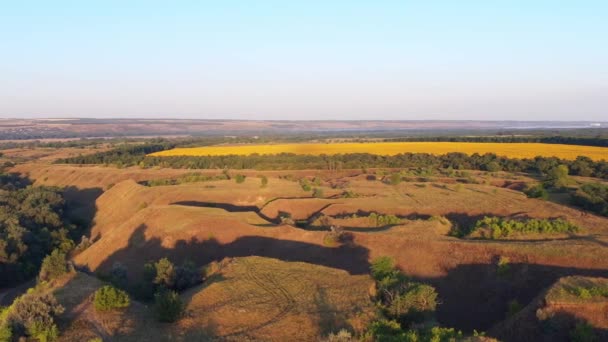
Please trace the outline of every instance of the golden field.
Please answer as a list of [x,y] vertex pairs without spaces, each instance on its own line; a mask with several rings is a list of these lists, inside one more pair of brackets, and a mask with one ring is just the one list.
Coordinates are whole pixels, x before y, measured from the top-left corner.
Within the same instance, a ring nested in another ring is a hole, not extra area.
[[307,143],[248,145],[229,145],[188,148],[179,148],[153,153],[152,156],[209,156],[230,155],[271,154],[288,153],[318,155],[325,154],[329,155],[353,153],[367,153],[381,155],[395,155],[401,153],[428,153],[439,155],[454,152],[460,152],[468,154],[479,153],[479,154],[492,153],[511,158],[532,158],[538,156],[553,156],[565,159],[574,159],[578,156],[586,156],[594,160],[608,159],[608,148],[598,147],[555,144],[529,143],[478,143],[456,142],[384,142],[380,143]]

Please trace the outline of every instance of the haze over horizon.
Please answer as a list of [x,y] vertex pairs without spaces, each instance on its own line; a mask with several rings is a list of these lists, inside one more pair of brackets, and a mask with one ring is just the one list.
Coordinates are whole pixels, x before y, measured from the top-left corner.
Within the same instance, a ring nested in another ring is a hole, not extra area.
[[430,3],[407,1],[298,1],[234,1],[219,2],[197,1],[89,1],[25,1],[5,3],[0,14],[0,38],[3,43],[0,64],[0,118],[34,118],[51,117],[245,119],[254,120],[515,120],[606,121],[608,104],[608,3],[601,1],[554,2],[550,1],[511,1],[502,3],[477,1]]

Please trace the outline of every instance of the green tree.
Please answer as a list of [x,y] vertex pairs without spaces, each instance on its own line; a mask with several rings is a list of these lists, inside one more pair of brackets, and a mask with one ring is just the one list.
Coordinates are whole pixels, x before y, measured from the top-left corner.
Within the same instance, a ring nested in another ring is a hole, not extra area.
[[570,182],[568,175],[569,173],[568,166],[562,164],[550,169],[546,176],[546,183],[550,186],[556,188],[564,188],[568,186]]
[[43,261],[39,275],[39,279],[45,281],[51,280],[56,278],[68,272],[66,257],[64,253],[58,250],[54,250],[51,254],[46,257]]
[[155,284],[163,286],[167,288],[172,288],[175,283],[175,268],[173,263],[166,258],[162,258],[157,262],[155,264],[155,275],[154,282]]
[[12,306],[7,316],[7,321],[12,325],[12,331],[21,334],[26,334],[41,341],[51,341],[57,338],[58,332],[54,317],[64,312],[64,308],[57,301],[55,297],[51,294],[29,293],[19,298],[18,298]]

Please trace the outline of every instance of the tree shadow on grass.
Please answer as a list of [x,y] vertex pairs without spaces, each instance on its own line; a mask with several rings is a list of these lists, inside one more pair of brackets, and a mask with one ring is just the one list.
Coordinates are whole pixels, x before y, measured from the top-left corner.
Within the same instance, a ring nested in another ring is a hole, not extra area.
[[283,240],[258,236],[243,236],[229,243],[223,244],[212,238],[204,240],[193,238],[189,240],[178,240],[173,248],[164,247],[160,238],[146,239],[145,235],[146,225],[141,225],[132,233],[127,246],[115,252],[104,260],[97,269],[102,272],[108,272],[114,263],[119,262],[127,266],[132,277],[141,277],[144,263],[166,257],[176,264],[181,264],[187,259],[199,266],[205,265],[213,261],[219,261],[225,258],[255,256],[273,258],[285,261],[293,261],[309,263],[344,270],[352,274],[367,274],[369,270],[369,251],[365,248],[352,243],[347,243],[337,247],[326,247],[304,242],[289,240]]

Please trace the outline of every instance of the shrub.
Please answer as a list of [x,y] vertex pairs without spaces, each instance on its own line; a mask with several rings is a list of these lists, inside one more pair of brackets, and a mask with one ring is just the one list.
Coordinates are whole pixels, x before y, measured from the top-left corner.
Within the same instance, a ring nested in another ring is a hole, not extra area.
[[58,338],[59,332],[57,326],[54,324],[47,326],[41,322],[35,322],[27,327],[27,331],[28,335],[36,339],[40,342],[47,342],[54,341]]
[[338,244],[342,243],[346,241],[350,235],[349,233],[342,231],[344,230],[340,227],[332,226],[330,228],[330,232],[327,233],[324,238],[324,244],[328,245],[329,246],[334,246]]
[[0,342],[8,342],[12,341],[12,330],[10,326],[6,324],[1,324],[0,327]]
[[376,281],[380,281],[387,277],[393,276],[396,271],[396,268],[393,259],[387,256],[383,256],[373,260],[371,266],[371,272],[372,276]]
[[158,292],[155,296],[155,309],[158,320],[162,322],[174,322],[180,318],[182,314],[183,310],[183,305],[181,299],[178,294],[174,291],[165,290]]
[[265,188],[267,186],[268,182],[268,178],[266,176],[262,175],[261,177],[260,175],[260,179],[261,183],[260,186],[261,188]]
[[313,197],[318,198],[322,198],[324,195],[323,189],[319,188],[314,188],[313,193]]
[[97,311],[106,311],[125,308],[130,305],[130,299],[127,293],[112,286],[107,285],[95,291],[94,300],[94,305]]
[[545,199],[545,201],[548,197],[548,192],[547,192],[542,184],[536,184],[538,185],[532,187],[528,187],[524,192],[529,198],[536,198]]
[[181,291],[193,286],[201,282],[202,280],[202,274],[193,262],[186,260],[182,265],[175,268],[175,272],[174,287],[176,290]]
[[310,184],[308,180],[306,179],[301,179],[300,181],[300,185],[303,190],[306,191],[311,191],[312,189]]
[[58,250],[54,250],[51,254],[44,258],[39,275],[39,279],[45,281],[51,280],[56,278],[68,272],[68,268],[66,260],[66,255],[62,252]]
[[241,174],[237,174],[235,177],[235,182],[238,184],[240,184],[244,182],[246,178],[246,176]]
[[401,183],[402,179],[402,177],[400,173],[394,173],[390,175],[389,183],[392,185],[397,185]]
[[502,256],[501,256],[498,261],[497,266],[497,274],[500,276],[505,276],[509,274],[511,268],[510,264],[510,260],[508,257]]
[[324,342],[349,342],[354,341],[354,340],[351,333],[347,330],[346,329],[342,329],[337,333],[330,333],[325,340],[321,341]]

